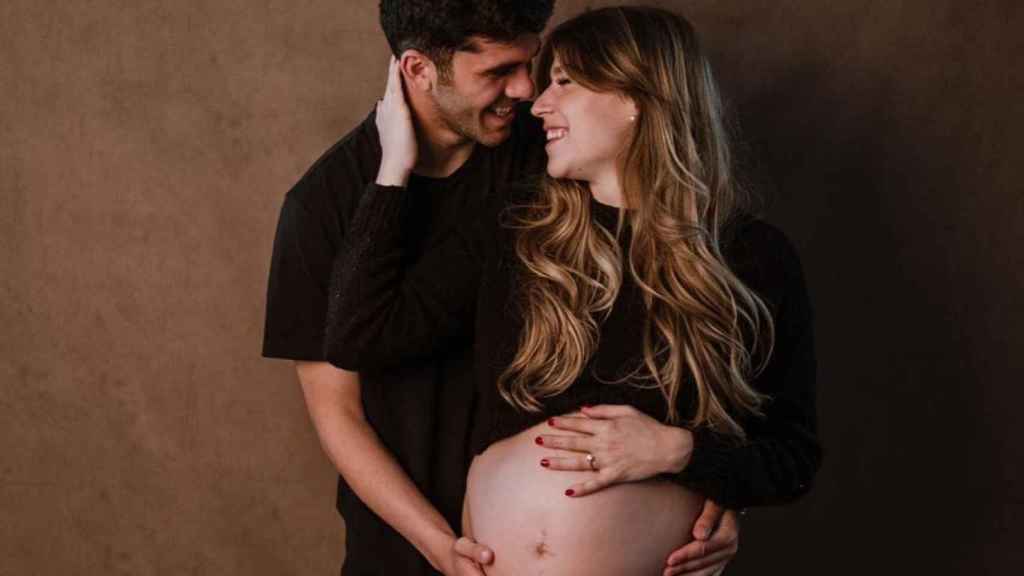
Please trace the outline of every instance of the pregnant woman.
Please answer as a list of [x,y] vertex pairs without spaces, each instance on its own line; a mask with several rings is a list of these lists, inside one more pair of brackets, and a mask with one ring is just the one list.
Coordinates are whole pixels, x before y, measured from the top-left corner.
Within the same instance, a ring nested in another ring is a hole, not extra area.
[[531,108],[547,130],[547,174],[497,193],[474,219],[412,263],[402,254],[401,231],[409,206],[403,185],[415,161],[415,137],[395,63],[377,117],[384,157],[376,186],[364,195],[347,235],[349,246],[335,264],[326,356],[341,367],[363,369],[429,355],[472,331],[478,389],[462,531],[495,550],[495,559],[485,572],[494,576],[546,575],[651,576],[662,574],[666,557],[689,534],[705,497],[729,508],[787,502],[805,493],[821,459],[814,417],[814,361],[810,307],[796,253],[780,231],[740,210],[714,81],[688,21],[675,14],[652,8],[609,8],[586,12],[552,30],[536,61],[540,95]]

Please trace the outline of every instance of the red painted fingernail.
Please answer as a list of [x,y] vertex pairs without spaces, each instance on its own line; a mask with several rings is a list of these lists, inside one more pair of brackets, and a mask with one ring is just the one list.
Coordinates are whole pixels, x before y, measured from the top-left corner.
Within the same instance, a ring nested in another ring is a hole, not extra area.
[[536,444],[541,445],[543,445],[543,441],[542,437],[538,436],[535,440]]
[[568,489],[565,491],[565,495],[568,496],[573,496],[575,492],[574,491],[573,489]]
[[554,418],[549,418],[547,424],[548,422],[548,425],[553,427],[555,425],[555,421]]
[[540,462],[541,466],[545,467],[549,467],[549,460],[547,459],[542,459]]

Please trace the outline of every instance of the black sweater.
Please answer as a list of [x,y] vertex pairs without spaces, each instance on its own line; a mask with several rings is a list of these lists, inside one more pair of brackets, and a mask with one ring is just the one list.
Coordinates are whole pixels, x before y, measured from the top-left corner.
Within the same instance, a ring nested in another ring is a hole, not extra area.
[[[456,229],[409,267],[403,260],[402,231],[411,221],[409,194],[402,188],[376,187],[365,195],[351,223],[348,246],[334,263],[324,356],[335,365],[352,370],[374,369],[430,356],[462,340],[472,331],[478,392],[470,446],[475,455],[491,444],[553,416],[570,412],[588,404],[629,404],[663,422],[668,410],[661,392],[614,382],[640,366],[644,307],[639,291],[627,272],[610,316],[601,322],[598,348],[577,381],[564,394],[544,399],[542,413],[520,411],[500,398],[495,382],[514,355],[522,323],[516,290],[519,267],[511,249],[513,231],[499,224],[504,207],[527,200],[530,187],[509,187],[488,201],[479,219]],[[768,303],[776,323],[776,346],[767,366],[752,382],[757,390],[769,396],[764,418],[740,420],[749,438],[741,445],[703,429],[693,430],[696,441],[689,465],[675,479],[730,509],[790,501],[807,492],[822,457],[816,434],[815,399],[815,360],[812,329],[812,313],[798,257],[783,233],[765,222],[747,218],[727,227],[722,248],[732,270]],[[619,209],[591,201],[591,217],[613,231]],[[677,399],[680,415],[691,416],[695,401],[691,387]],[[628,243],[628,228],[621,240]]]

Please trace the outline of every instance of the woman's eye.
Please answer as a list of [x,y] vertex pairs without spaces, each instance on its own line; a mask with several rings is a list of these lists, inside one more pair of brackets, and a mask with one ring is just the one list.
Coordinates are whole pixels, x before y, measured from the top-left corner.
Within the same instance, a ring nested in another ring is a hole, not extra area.
[[555,82],[558,85],[563,86],[568,84],[571,83],[571,80],[567,78],[559,78],[561,79],[556,79]]

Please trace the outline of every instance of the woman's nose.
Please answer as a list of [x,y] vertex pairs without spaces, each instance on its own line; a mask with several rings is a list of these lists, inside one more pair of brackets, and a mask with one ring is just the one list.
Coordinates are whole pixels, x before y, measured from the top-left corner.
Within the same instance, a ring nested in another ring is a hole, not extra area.
[[538,117],[551,112],[550,100],[548,96],[550,91],[547,89],[537,97],[531,107],[531,114]]

